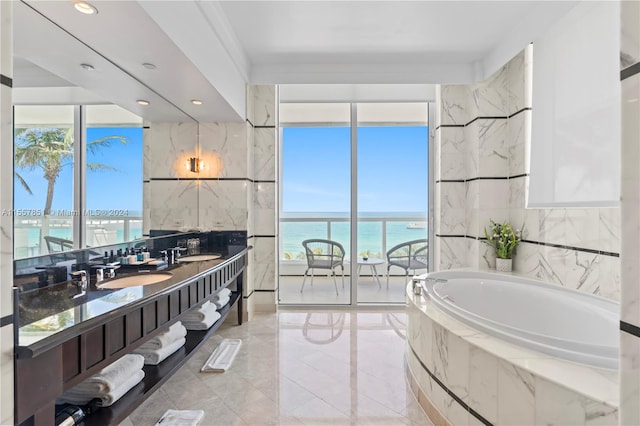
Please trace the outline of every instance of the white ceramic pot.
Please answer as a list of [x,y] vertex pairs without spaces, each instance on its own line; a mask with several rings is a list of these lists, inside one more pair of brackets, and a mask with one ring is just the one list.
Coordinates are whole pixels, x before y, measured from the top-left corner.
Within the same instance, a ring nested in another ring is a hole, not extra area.
[[496,270],[499,272],[511,272],[512,270],[512,259],[508,259],[496,258]]

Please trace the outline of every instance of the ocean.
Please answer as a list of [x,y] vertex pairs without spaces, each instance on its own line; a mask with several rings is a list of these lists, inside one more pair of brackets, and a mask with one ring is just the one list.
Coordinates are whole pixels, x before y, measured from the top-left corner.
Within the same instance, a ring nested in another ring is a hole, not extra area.
[[[40,239],[41,227],[32,226],[30,227],[21,227],[16,229],[14,242],[15,258],[21,258],[41,255],[47,253],[46,249],[40,247]],[[69,240],[73,240],[73,231],[71,226],[58,226],[49,228],[49,235]],[[131,222],[129,232],[129,240],[137,239],[142,237],[142,221]],[[114,238],[113,242],[124,242],[124,230],[121,224],[109,226],[113,233],[111,238]],[[87,241],[88,245],[103,245],[99,242]]]
[[[428,238],[428,232],[426,224],[426,212],[364,212],[359,214],[358,231],[358,255],[364,255],[374,258],[385,258],[385,252],[395,245],[408,241],[417,239]],[[331,239],[337,241],[342,244],[347,252],[346,257],[350,256],[350,237],[349,214],[345,212],[323,212],[319,213],[295,212],[281,213],[280,228],[281,241],[280,250],[280,258],[285,259],[305,259],[302,241],[312,238]],[[26,233],[27,247],[24,246],[24,241],[16,246],[17,257],[25,257],[39,254],[40,227],[25,228]],[[51,227],[50,235],[66,239],[72,239],[72,227]],[[142,234],[141,222],[131,223],[130,234],[130,239],[140,238]],[[124,233],[121,224],[114,226],[116,241],[123,241]],[[386,223],[386,247],[383,248],[383,223]]]
[[[364,255],[375,258],[385,258],[385,252],[395,245],[408,241],[417,239],[428,238],[428,233],[425,212],[364,212],[359,214],[358,229],[358,255]],[[348,213],[340,212],[328,212],[326,213],[286,213],[281,216],[280,225],[281,244],[280,255],[281,259],[305,259],[302,241],[312,238],[331,239],[341,243],[347,252],[346,257],[350,256],[350,226],[348,220]],[[383,250],[383,225],[386,221],[386,246]],[[328,227],[330,232],[328,236]]]

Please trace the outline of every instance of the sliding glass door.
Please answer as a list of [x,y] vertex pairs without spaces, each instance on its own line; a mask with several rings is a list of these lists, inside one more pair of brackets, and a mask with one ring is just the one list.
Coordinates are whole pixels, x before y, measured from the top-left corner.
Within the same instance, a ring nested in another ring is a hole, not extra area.
[[359,103],[357,107],[357,202],[358,208],[357,261],[357,303],[403,303],[406,276],[426,269],[427,243],[427,197],[428,167],[427,156],[428,148],[427,107],[426,103]]
[[280,108],[282,154],[281,159],[281,203],[279,232],[280,236],[280,258],[279,301],[285,304],[351,304],[351,295],[349,275],[350,237],[351,230],[350,221],[350,161],[350,104],[283,104]]
[[[407,275],[427,271],[427,250],[428,136],[426,103],[302,104],[280,104],[281,154],[279,241],[279,304],[339,305],[403,303]],[[303,242],[310,239],[329,240],[306,248]],[[400,244],[395,253],[388,252]]]

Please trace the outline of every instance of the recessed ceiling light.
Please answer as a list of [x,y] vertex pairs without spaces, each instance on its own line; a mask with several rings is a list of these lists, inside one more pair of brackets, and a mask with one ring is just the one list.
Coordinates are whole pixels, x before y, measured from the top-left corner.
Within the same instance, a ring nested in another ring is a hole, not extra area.
[[195,100],[191,100],[191,103],[195,105],[202,105],[203,103],[203,101],[202,100],[194,99]]
[[138,104],[143,105],[145,106],[150,104],[150,102],[146,100],[140,99],[136,101]]
[[81,0],[79,1],[74,2],[74,6],[76,10],[82,13],[87,14],[97,14],[98,12],[97,8],[89,3]]
[[154,64],[150,63],[143,63],[142,66],[147,69],[153,70],[157,68],[156,67]]
[[83,63],[82,62],[81,67],[86,70],[91,71],[95,69],[94,66],[93,66],[89,64]]

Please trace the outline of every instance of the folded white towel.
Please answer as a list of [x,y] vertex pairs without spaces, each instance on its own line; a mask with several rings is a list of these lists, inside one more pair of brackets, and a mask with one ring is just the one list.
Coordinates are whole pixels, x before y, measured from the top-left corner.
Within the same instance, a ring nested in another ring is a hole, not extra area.
[[150,339],[141,345],[138,349],[145,350],[151,350],[163,348],[172,344],[177,341],[186,336],[187,331],[183,325],[179,320],[171,326],[169,328],[153,338]]
[[144,358],[144,363],[148,365],[156,365],[158,364],[182,347],[186,343],[186,339],[182,337],[167,346],[155,349],[144,349],[141,347],[133,351],[134,353],[142,355]]
[[62,394],[56,401],[56,403],[61,404],[66,403],[78,405],[83,405],[95,398],[99,398],[101,401],[99,405],[104,406],[110,406],[118,400],[131,389],[139,383],[143,379],[145,375],[144,371],[140,369],[128,375],[128,379],[117,387],[110,389],[109,392],[88,393],[76,390],[77,386]]
[[230,297],[231,293],[233,293],[229,289],[225,287],[226,288],[221,289],[217,294],[213,296],[212,300],[214,301],[229,297]]
[[158,421],[155,426],[196,426],[204,416],[204,410],[176,410],[168,409]]
[[226,296],[225,298],[222,298],[213,302],[216,307],[217,310],[219,310],[223,307],[228,304],[230,300],[230,296]]
[[144,358],[140,355],[132,354],[128,354],[104,368],[101,371],[90,377],[74,387],[73,390],[94,395],[100,393],[106,394],[117,388],[122,384],[129,380],[133,373],[141,369],[144,364]]
[[204,302],[199,308],[195,308],[192,310],[182,315],[181,319],[183,324],[188,321],[194,322],[195,321],[203,321],[206,315],[216,311],[216,307],[208,301]]
[[183,320],[183,324],[187,330],[206,330],[210,328],[221,316],[218,312],[214,310],[214,311],[207,313],[203,319],[199,321]]

